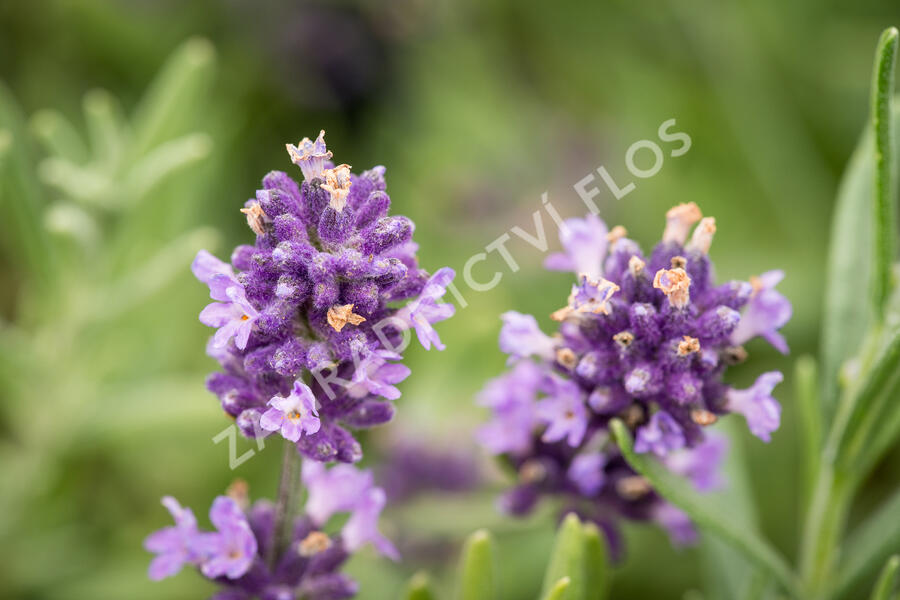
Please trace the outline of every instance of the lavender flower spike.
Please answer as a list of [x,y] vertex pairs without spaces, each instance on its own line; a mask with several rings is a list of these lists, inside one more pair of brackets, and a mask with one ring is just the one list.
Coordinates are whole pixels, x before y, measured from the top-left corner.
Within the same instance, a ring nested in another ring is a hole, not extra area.
[[354,551],[370,542],[378,552],[396,561],[400,559],[399,553],[393,544],[377,528],[378,519],[386,501],[385,492],[380,488],[371,488],[364,495],[355,507],[351,516],[343,528],[341,534],[344,543],[349,551]]
[[[296,439],[298,452],[309,459],[349,462],[360,460],[362,453],[350,430],[382,425],[393,417],[393,407],[376,398],[397,399],[401,391],[395,386],[410,374],[401,361],[405,334],[413,328],[424,348],[444,348],[434,324],[454,315],[454,306],[442,300],[455,274],[451,268],[438,269],[433,275],[418,265],[413,221],[403,216],[390,216],[384,166],[355,174],[347,164],[333,164],[322,133],[314,140],[305,139],[297,146],[288,146],[292,161],[300,167],[304,180],[300,185],[285,172],[270,172],[244,209],[256,243],[235,248],[229,265],[201,250],[193,266],[196,277],[208,285],[214,302],[201,313],[201,321],[218,329],[208,352],[222,367],[207,379],[207,388],[219,397],[224,410],[237,421],[243,435],[256,438],[276,429],[289,439]],[[297,380],[309,382],[308,389],[290,396]]]
[[583,518],[597,522],[606,533],[614,550],[619,543],[618,522],[622,519],[655,521],[668,529],[675,544],[694,540],[695,530],[686,515],[662,500],[647,480],[633,471],[609,437],[610,419],[619,418],[632,432],[635,450],[649,455],[705,492],[720,484],[718,472],[726,447],[706,430],[731,411],[745,415],[751,433],[765,440],[778,425],[781,410],[770,394],[782,375],[765,373],[750,390],[733,390],[724,382],[727,368],[748,356],[739,344],[759,334],[786,351],[778,330],[790,316],[790,303],[773,289],[782,272],[773,270],[752,283],[737,281],[716,284],[710,253],[716,229],[715,218],[703,217],[697,204],[686,203],[667,211],[662,239],[647,255],[620,225],[610,230],[595,216],[569,222],[560,235],[565,252],[548,258],[547,268],[572,270],[575,280],[567,305],[550,316],[561,324],[553,336],[542,333],[534,317],[511,311],[504,313],[499,348],[509,356],[507,373],[488,383],[478,401],[492,411],[491,420],[476,433],[479,442],[515,469],[517,484],[501,498],[501,508],[517,515],[527,514],[544,495],[562,496],[565,506],[575,506]]
[[297,380],[294,384],[290,395],[286,397],[276,396],[270,399],[269,404],[271,408],[261,415],[260,426],[267,431],[280,431],[282,436],[289,441],[296,442],[304,435],[311,435],[319,431],[321,425],[318,415],[312,390],[303,381]]

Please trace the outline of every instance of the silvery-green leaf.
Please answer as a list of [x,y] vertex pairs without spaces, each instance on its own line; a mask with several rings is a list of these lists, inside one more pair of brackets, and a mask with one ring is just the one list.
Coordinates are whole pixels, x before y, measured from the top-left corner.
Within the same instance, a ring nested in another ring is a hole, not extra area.
[[886,563],[876,583],[871,596],[871,600],[889,600],[893,597],[892,594],[896,584],[898,569],[900,569],[900,556],[894,555]]
[[572,600],[573,598],[570,577],[562,577],[553,584],[547,592],[547,593],[542,596],[543,600]]
[[559,528],[544,578],[542,595],[547,596],[558,581],[565,577],[570,579],[566,598],[573,600],[583,600],[585,596],[585,540],[582,526],[577,516],[573,513],[569,513],[563,520]]
[[472,534],[467,540],[464,546],[462,555],[458,596],[459,600],[494,600],[498,599],[497,584],[497,579],[495,571],[495,556],[494,543],[489,533],[483,529]]
[[418,572],[408,582],[405,592],[404,600],[435,600],[435,596],[431,588],[431,584],[427,575],[422,572]]
[[742,522],[713,494],[701,494],[692,488],[689,482],[671,472],[660,462],[651,456],[634,452],[632,435],[621,420],[613,419],[610,424],[611,431],[623,455],[632,468],[649,480],[656,492],[685,512],[703,531],[717,536],[737,550],[760,569],[767,573],[773,580],[790,593],[796,594],[799,586],[794,575],[783,557],[762,538],[749,523]]
[[892,101],[894,90],[894,73],[900,32],[892,26],[883,32],[877,47],[871,94],[871,112],[874,147],[874,211],[873,215],[874,239],[872,292],[872,304],[879,323],[882,319],[887,300],[891,290],[892,266],[896,257],[897,243],[895,194],[896,190],[896,173]]
[[596,525],[590,522],[583,525],[584,549],[584,576],[585,600],[603,600],[607,597],[610,573],[608,564],[606,543]]
[[872,576],[883,562],[900,548],[900,520],[897,515],[900,514],[900,491],[897,491],[851,533],[842,547],[843,560],[833,590],[832,599],[850,598],[857,594],[867,577]]

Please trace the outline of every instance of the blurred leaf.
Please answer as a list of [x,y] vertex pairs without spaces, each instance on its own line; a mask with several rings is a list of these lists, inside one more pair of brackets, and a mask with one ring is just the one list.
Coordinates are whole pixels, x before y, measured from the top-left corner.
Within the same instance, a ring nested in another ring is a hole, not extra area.
[[171,138],[190,126],[197,111],[205,108],[201,103],[207,100],[206,92],[212,78],[215,60],[215,49],[206,39],[194,38],[185,42],[169,59],[148,90],[135,111],[133,119],[134,138],[130,156],[140,157],[159,144]]
[[871,367],[867,368],[860,381],[848,392],[848,396],[842,402],[841,411],[830,435],[833,439],[830,443],[835,449],[834,459],[839,468],[850,474],[856,470],[856,463],[875,429],[885,417],[884,410],[890,410],[890,404],[894,396],[893,392],[900,383],[900,328],[892,328],[879,337],[878,346],[871,360]]
[[542,595],[550,598],[551,591],[562,578],[568,577],[570,581],[567,587],[566,597],[572,600],[583,600],[585,596],[585,540],[581,524],[577,516],[573,513],[569,513],[563,520],[558,530],[553,550],[544,577]]
[[900,569],[900,556],[894,555],[886,563],[876,583],[871,596],[871,600],[890,600],[894,588],[896,583],[898,569]]
[[571,600],[575,597],[572,590],[570,577],[566,576],[556,581],[543,596],[543,600]]
[[117,100],[105,90],[95,89],[86,93],[83,99],[83,108],[94,162],[93,166],[108,174],[113,174],[122,158],[122,152],[125,142],[124,137],[125,133],[124,118]]
[[83,139],[71,122],[56,110],[45,109],[37,112],[31,117],[30,126],[34,135],[43,146],[46,153],[53,157],[60,158],[80,165],[87,160],[88,151]]
[[802,444],[802,450],[804,483],[802,499],[803,506],[808,505],[818,471],[823,441],[823,428],[821,402],[819,397],[817,364],[814,358],[810,356],[802,356],[795,362],[795,386],[799,415],[800,437]]
[[730,511],[710,495],[702,495],[695,491],[687,481],[673,473],[653,457],[634,453],[632,435],[619,419],[613,419],[610,424],[613,435],[623,455],[631,467],[648,479],[659,494],[685,512],[698,526],[716,535],[742,553],[752,562],[765,571],[787,591],[796,595],[798,588],[796,578],[783,558],[746,523],[742,524],[736,521]]
[[[866,128],[847,166],[838,191],[831,228],[825,295],[825,310],[822,325],[821,375],[822,381],[822,406],[827,424],[836,409],[839,394],[838,387],[843,363],[859,351],[863,340],[873,322],[872,303],[860,301],[860,290],[870,290],[872,285],[872,249],[861,240],[871,240],[874,234],[872,222],[875,173],[874,142],[871,128]],[[895,99],[893,103],[895,137],[900,125],[900,100]]]
[[842,554],[844,558],[841,568],[835,578],[837,582],[833,589],[832,598],[852,597],[853,594],[859,591],[865,579],[873,574],[879,566],[900,547],[900,490],[898,490],[869,517],[852,532],[843,545]]
[[607,556],[606,544],[597,527],[594,523],[585,523],[583,530],[584,544],[585,600],[604,600],[608,593],[610,573]]
[[435,596],[431,588],[431,584],[427,574],[418,571],[408,582],[405,592],[404,600],[435,600]]
[[469,537],[464,545],[461,562],[461,575],[458,596],[459,600],[495,600],[498,596],[496,581],[494,543],[489,533],[485,530],[478,530]]
[[23,117],[17,103],[5,85],[0,82],[0,130],[7,132],[4,136],[10,144],[0,167],[0,211],[4,216],[0,221],[2,232],[1,238],[15,262],[21,262],[22,273],[32,278],[46,291],[55,284],[56,264],[52,249],[43,226],[42,211],[44,201],[33,170],[29,142]]
[[[705,591],[707,597],[728,600],[741,597],[751,589],[754,581],[760,574],[754,563],[747,560],[744,555],[715,536],[703,535],[700,540],[702,553],[704,559]],[[758,527],[758,516],[754,501],[745,455],[738,430],[742,428],[733,420],[723,420],[718,426],[719,430],[728,436],[730,446],[725,458],[723,473],[726,479],[724,489],[717,493],[728,506],[731,518],[754,527]]]
[[872,291],[872,304],[880,322],[891,289],[892,267],[896,253],[897,223],[894,193],[896,189],[895,181],[896,169],[894,162],[894,128],[892,124],[892,103],[894,84],[894,71],[900,32],[892,26],[883,32],[877,48],[871,93],[872,128],[874,136],[875,178],[874,185],[874,249]]
[[212,142],[208,135],[200,133],[193,133],[163,143],[156,147],[145,156],[141,157],[129,170],[124,179],[128,192],[126,196],[132,202],[139,201],[156,185],[176,170],[184,168],[208,156],[212,148]]

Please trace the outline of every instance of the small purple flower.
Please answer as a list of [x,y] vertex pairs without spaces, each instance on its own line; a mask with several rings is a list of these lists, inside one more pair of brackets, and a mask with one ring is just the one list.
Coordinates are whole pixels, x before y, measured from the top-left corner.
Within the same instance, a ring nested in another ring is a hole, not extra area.
[[588,497],[596,496],[603,487],[606,480],[604,469],[608,461],[608,457],[600,452],[584,452],[578,454],[573,460],[567,472],[567,477],[578,489],[581,494]]
[[384,349],[380,349],[370,353],[360,360],[351,380],[352,385],[348,389],[348,395],[355,398],[361,398],[371,394],[379,395],[389,400],[396,400],[402,393],[393,385],[406,379],[411,373],[410,369],[404,365],[390,362],[400,360],[402,356]]
[[259,317],[259,313],[249,302],[242,286],[229,275],[217,274],[212,276],[208,283],[210,287],[212,297],[217,301],[206,306],[200,314],[199,319],[204,325],[218,328],[213,338],[213,345],[218,348],[224,348],[233,337],[236,345],[240,350],[245,348],[254,325]]
[[304,435],[312,435],[319,431],[321,425],[315,403],[315,398],[310,388],[303,381],[298,380],[294,382],[292,391],[288,397],[275,396],[270,399],[269,404],[270,408],[263,414],[260,420],[260,426],[267,431],[280,431],[282,436],[289,441],[296,442]]
[[198,533],[196,519],[189,508],[183,508],[173,497],[167,496],[162,499],[162,504],[168,509],[175,521],[175,526],[162,529],[151,534],[145,539],[144,544],[145,549],[157,555],[151,562],[148,573],[150,579],[157,581],[178,573],[185,564],[195,564],[199,558],[197,549]]
[[772,397],[772,390],[783,380],[783,376],[780,372],[774,371],[761,374],[750,388],[743,390],[730,389],[727,393],[727,406],[728,410],[742,414],[745,418],[752,434],[765,442],[770,442],[772,433],[780,426],[781,405]]
[[491,454],[509,453],[514,455],[529,451],[532,444],[532,435],[537,423],[534,407],[543,375],[535,363],[523,360],[518,362],[510,372],[489,382],[478,398],[478,404],[492,409],[494,418],[475,433],[477,438]]
[[198,280],[208,285],[215,275],[224,275],[236,282],[233,269],[231,265],[220,260],[205,250],[200,250],[196,256],[191,266],[192,272]]
[[550,359],[555,355],[553,339],[542,332],[538,326],[536,319],[531,315],[522,314],[515,311],[507,311],[501,315],[503,322],[500,334],[499,343],[501,351],[510,355],[510,363],[517,358],[524,358],[530,356],[535,356],[545,359]]
[[674,418],[665,411],[659,410],[651,417],[649,422],[638,430],[637,437],[634,447],[635,451],[641,453],[652,452],[658,456],[662,457],[674,451],[681,449],[685,444],[685,439],[683,431]]
[[339,464],[327,469],[322,462],[305,459],[302,474],[303,482],[309,492],[305,508],[307,515],[319,526],[323,526],[331,516],[339,512],[352,512],[359,501],[373,486],[372,472],[358,469],[348,464]]
[[772,270],[751,279],[753,294],[736,328],[731,335],[731,344],[740,345],[757,336],[762,337],[783,354],[787,354],[789,349],[784,337],[777,331],[789,321],[792,315],[792,305],[788,299],[775,290],[775,286],[784,278],[784,272],[780,270]]
[[378,552],[396,561],[401,557],[393,544],[378,530],[378,520],[386,501],[385,492],[380,488],[372,487],[358,500],[354,507],[351,515],[341,531],[341,536],[347,549],[352,552],[360,548],[368,543],[372,543]]
[[663,460],[670,470],[691,480],[696,489],[702,492],[708,492],[721,487],[722,481],[719,472],[728,447],[728,440],[724,436],[710,434],[699,444],[691,448],[684,448],[668,454]]
[[577,384],[571,381],[553,377],[553,395],[538,403],[536,409],[537,417],[549,426],[541,437],[544,442],[555,442],[565,438],[570,446],[575,447],[579,445],[583,439],[587,428],[588,414],[583,393]]
[[680,547],[688,546],[696,543],[697,539],[697,532],[693,524],[688,515],[675,506],[667,502],[661,502],[655,508],[653,512],[653,517],[667,532],[674,547]]
[[545,260],[544,265],[547,269],[561,271],[570,271],[580,274],[584,274],[593,279],[599,279],[603,273],[602,267],[608,244],[607,238],[608,230],[604,222],[595,215],[589,214],[585,219],[579,219],[575,218],[566,220],[560,230],[560,240],[565,252],[551,254]]
[[426,350],[430,349],[432,345],[440,351],[445,348],[432,324],[449,318],[455,313],[455,307],[450,303],[437,303],[446,293],[446,289],[455,276],[455,272],[450,267],[444,267],[435,272],[426,283],[420,296],[414,301],[399,311],[396,317],[402,321],[406,322],[409,327],[414,327],[419,341]]
[[206,577],[213,578],[224,576],[230,579],[236,579],[244,575],[251,568],[257,553],[257,541],[244,514],[234,500],[226,496],[219,496],[214,501],[209,514],[211,522],[217,528],[217,533],[203,534],[204,541],[202,543],[209,557],[201,565],[201,570]]
[[324,130],[322,130],[314,142],[308,138],[304,138],[295,146],[291,144],[286,144],[287,149],[292,161],[300,168],[306,181],[310,181],[315,178],[321,178],[324,171],[326,161],[330,160],[332,156],[331,152],[327,150],[324,140]]

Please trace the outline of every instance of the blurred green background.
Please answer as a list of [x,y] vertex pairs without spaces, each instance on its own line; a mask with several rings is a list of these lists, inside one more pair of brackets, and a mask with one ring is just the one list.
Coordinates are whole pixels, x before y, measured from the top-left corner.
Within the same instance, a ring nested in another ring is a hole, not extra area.
[[[232,473],[226,444],[211,441],[229,423],[202,382],[214,365],[203,353],[209,331],[196,320],[207,293],[189,274],[190,258],[203,246],[223,257],[252,236],[237,211],[270,169],[293,170],[283,145],[324,129],[336,159],[360,169],[385,164],[394,211],[414,219],[424,267],[462,266],[467,258],[517,224],[528,231],[544,190],[565,218],[586,212],[572,185],[602,164],[624,186],[626,149],[637,139],[655,139],[659,123],[674,117],[693,145],[620,201],[606,191],[596,199],[608,224],[623,224],[646,248],[658,238],[668,206],[693,200],[719,224],[712,252],[720,278],[742,278],[776,267],[787,271],[781,290],[794,302],[794,318],[785,330],[793,355],[784,358],[760,341],[749,344],[752,359],[729,376],[741,385],[768,368],[788,375],[777,394],[785,407],[783,426],[768,447],[742,431],[734,442],[745,454],[763,529],[788,556],[795,556],[800,501],[790,374],[795,356],[816,351],[828,228],[837,183],[866,118],[871,59],[879,31],[900,21],[900,7],[894,1],[797,1],[541,2],[500,0],[323,2],[49,0],[0,4],[0,253],[0,597],[22,599],[199,598],[212,587],[190,572],[156,585],[145,579],[144,535],[168,522],[158,498],[171,493],[201,514],[235,476],[245,478],[254,496],[274,496],[280,450],[267,448]],[[515,237],[508,245],[522,268],[510,274],[495,252],[483,271],[504,270],[502,285],[481,295],[461,287],[469,305],[439,329],[446,352],[409,351],[413,374],[403,385],[397,420],[366,440],[368,464],[399,440],[430,440],[457,452],[479,455],[470,434],[485,415],[472,404],[475,392],[505,364],[496,346],[500,312],[512,309],[535,314],[550,332],[549,313],[564,303],[570,276],[542,270],[543,255]],[[495,513],[492,502],[505,479],[485,460],[486,491],[425,496],[389,508],[384,526],[407,556],[397,565],[364,552],[349,565],[366,598],[394,598],[411,572],[424,567],[442,577],[453,568],[458,542],[475,527],[489,526],[500,540],[505,598],[532,598],[539,585],[555,520],[550,504],[526,522],[513,522]],[[674,551],[662,533],[649,526],[628,526],[628,552],[613,581],[613,597],[669,599],[701,586],[711,569],[700,549]],[[898,482],[897,453],[881,465],[867,486],[861,507],[871,506]],[[240,439],[238,453],[256,446]]]

